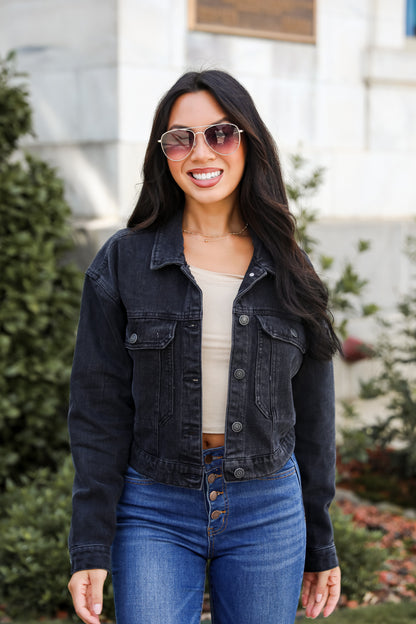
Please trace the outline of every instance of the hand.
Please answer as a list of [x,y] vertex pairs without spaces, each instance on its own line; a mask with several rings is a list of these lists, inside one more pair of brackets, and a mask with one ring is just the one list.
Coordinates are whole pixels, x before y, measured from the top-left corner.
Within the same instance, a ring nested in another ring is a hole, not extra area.
[[306,617],[314,619],[323,611],[324,617],[328,617],[334,610],[340,598],[341,582],[341,572],[339,566],[332,569],[320,572],[304,572],[302,595],[302,604],[306,611]]
[[71,594],[75,610],[80,619],[87,624],[100,624],[99,615],[102,611],[103,597],[103,586],[107,575],[107,571],[102,569],[93,569],[91,570],[85,570],[74,573],[68,585],[68,588]]

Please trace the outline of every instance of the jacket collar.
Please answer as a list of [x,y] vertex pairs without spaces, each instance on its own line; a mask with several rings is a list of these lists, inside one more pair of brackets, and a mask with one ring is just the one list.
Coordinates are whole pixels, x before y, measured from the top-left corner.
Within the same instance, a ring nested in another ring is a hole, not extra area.
[[[171,219],[157,229],[153,246],[150,269],[156,270],[168,265],[174,264],[184,266],[187,264],[184,254],[184,249],[182,227],[183,210],[178,210]],[[254,251],[250,267],[256,266],[274,275],[276,274],[276,269],[272,257],[256,234],[251,229],[250,232],[253,241]]]

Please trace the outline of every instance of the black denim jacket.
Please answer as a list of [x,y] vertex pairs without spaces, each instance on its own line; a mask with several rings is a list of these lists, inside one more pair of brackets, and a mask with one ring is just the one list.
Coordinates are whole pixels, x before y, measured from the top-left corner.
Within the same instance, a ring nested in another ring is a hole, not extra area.
[[[139,472],[165,484],[194,488],[202,488],[201,373],[201,338],[202,296],[185,260],[181,227],[182,213],[155,231],[123,230],[114,235],[99,252],[86,274],[72,375],[69,420],[71,444],[76,472],[73,493],[73,514],[70,537],[72,570],[110,567],[110,551],[115,529],[116,506],[123,487],[123,476],[128,463]],[[284,465],[294,450],[300,468],[307,525],[306,571],[318,571],[335,567],[337,560],[328,508],[334,494],[335,449],[333,363],[314,360],[308,355],[305,328],[298,318],[289,317],[283,310],[275,286],[275,268],[269,255],[259,240],[253,235],[254,254],[233,305],[233,316],[224,464],[225,481],[253,480],[274,472]]]

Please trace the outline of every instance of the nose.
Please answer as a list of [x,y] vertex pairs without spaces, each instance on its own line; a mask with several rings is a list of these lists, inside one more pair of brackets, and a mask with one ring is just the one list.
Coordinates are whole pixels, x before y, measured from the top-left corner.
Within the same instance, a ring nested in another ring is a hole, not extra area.
[[195,139],[193,148],[191,154],[191,158],[194,160],[203,160],[215,158],[215,154],[211,148],[207,145],[203,131],[199,131],[195,133]]

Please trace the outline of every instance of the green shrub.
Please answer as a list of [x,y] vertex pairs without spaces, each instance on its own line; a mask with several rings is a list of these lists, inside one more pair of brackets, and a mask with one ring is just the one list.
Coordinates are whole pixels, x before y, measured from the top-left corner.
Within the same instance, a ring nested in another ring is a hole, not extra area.
[[65,254],[73,247],[69,222],[70,210],[64,198],[63,184],[52,167],[33,156],[13,154],[18,136],[31,128],[30,112],[25,87],[15,85],[15,74],[10,56],[7,61],[0,61],[0,299],[2,303],[0,310],[0,427],[3,443],[0,458],[0,491],[4,486],[5,478],[16,478],[36,466],[56,466],[63,453],[67,451],[66,417],[69,379],[75,336],[81,286],[81,274],[76,268],[64,262]]
[[[22,487],[9,481],[6,491],[2,496],[3,509],[0,524],[2,539],[0,543],[0,603],[5,605],[7,614],[13,617],[26,617],[53,616],[60,610],[71,611],[71,600],[67,587],[70,574],[67,541],[71,510],[71,491],[73,476],[72,461],[68,456],[63,462],[58,472],[53,472],[48,468],[40,469],[34,474],[25,475]],[[113,613],[111,584],[107,582],[104,606],[107,616],[111,617]]]
[[374,591],[377,584],[377,574],[382,568],[388,556],[387,551],[381,547],[371,545],[382,537],[383,533],[353,526],[350,516],[343,514],[339,507],[335,504],[331,508],[331,514],[334,530],[335,542],[342,572],[342,593],[346,595],[348,600],[354,600],[361,602],[367,591]]

